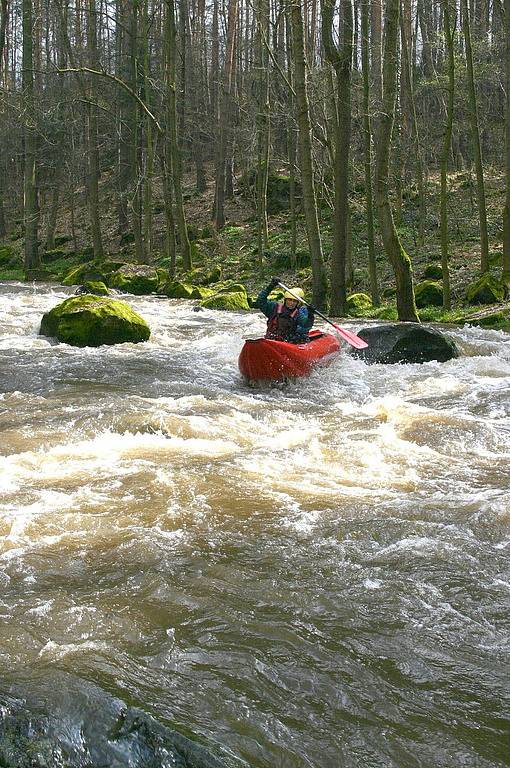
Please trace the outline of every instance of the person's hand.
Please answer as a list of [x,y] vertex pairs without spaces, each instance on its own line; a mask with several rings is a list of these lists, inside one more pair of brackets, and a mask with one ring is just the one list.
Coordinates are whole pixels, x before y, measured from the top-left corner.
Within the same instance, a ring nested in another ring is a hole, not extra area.
[[280,278],[278,277],[272,277],[270,282],[269,285],[271,289],[273,289],[278,286],[280,282]]

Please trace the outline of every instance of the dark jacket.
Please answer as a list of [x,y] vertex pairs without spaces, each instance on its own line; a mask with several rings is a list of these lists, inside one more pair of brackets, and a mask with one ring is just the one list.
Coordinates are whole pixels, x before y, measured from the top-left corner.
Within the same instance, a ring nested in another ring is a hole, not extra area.
[[[293,343],[302,343],[308,341],[308,332],[312,326],[314,321],[313,312],[309,313],[307,307],[302,305],[297,311],[292,329],[283,340]],[[273,290],[273,286],[266,286],[258,295],[255,304],[256,307],[261,310],[268,319],[268,332],[272,323],[271,322],[278,313],[278,302],[268,299],[269,293]]]

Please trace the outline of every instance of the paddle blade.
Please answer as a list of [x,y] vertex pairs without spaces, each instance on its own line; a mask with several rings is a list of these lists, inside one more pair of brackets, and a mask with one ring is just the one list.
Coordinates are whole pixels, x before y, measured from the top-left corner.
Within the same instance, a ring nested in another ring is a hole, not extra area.
[[362,349],[368,347],[368,343],[360,337],[353,333],[333,323],[331,324],[336,330],[343,339],[349,344],[355,348]]

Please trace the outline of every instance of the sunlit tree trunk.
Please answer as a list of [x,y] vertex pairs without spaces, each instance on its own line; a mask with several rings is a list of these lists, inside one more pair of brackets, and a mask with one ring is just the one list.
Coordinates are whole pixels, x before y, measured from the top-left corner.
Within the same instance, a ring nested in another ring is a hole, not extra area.
[[[89,202],[89,217],[95,259],[103,259],[103,248],[99,210],[99,177],[98,120],[96,99],[97,95],[96,80],[90,75],[88,88],[87,121],[88,165],[87,180],[87,187]],[[87,16],[87,45],[89,66],[93,69],[98,69],[99,63],[97,45],[97,25],[95,4],[94,0],[89,0]]]
[[256,72],[257,96],[257,168],[256,191],[257,213],[257,248],[259,260],[262,263],[263,251],[267,248],[268,238],[267,201],[267,189],[269,166],[270,125],[269,102],[269,59],[265,43],[268,39],[269,27],[269,3],[264,0],[259,0],[257,7],[257,23],[256,46],[257,63]]
[[447,203],[448,199],[447,180],[448,158],[450,153],[453,124],[455,77],[455,60],[454,41],[456,20],[452,23],[450,12],[451,0],[442,0],[443,16],[443,27],[446,44],[447,56],[447,65],[448,83],[446,105],[446,115],[444,135],[440,166],[441,179],[440,218],[441,226],[441,257],[443,284],[443,305],[446,310],[451,308],[450,276],[449,271],[449,244]]
[[505,140],[506,150],[505,154],[506,186],[506,193],[503,219],[504,229],[503,252],[503,273],[502,278],[506,285],[510,287],[510,0],[505,0],[504,20],[505,48],[505,60],[506,76],[505,80],[506,90],[505,123]]
[[485,272],[489,270],[488,249],[488,236],[484,178],[479,125],[477,100],[475,84],[471,38],[470,14],[468,9],[467,0],[460,0],[463,13],[463,27],[467,72],[468,94],[469,114],[477,184],[477,199],[479,219],[481,258],[481,271]]
[[33,39],[33,17],[31,0],[23,0],[22,8],[23,18],[22,78],[25,114],[24,123],[24,223],[25,229],[24,252],[24,264],[26,272],[40,266],[38,247],[38,230],[39,216],[36,181],[36,135],[33,123],[35,119],[34,106]]
[[370,283],[372,301],[375,306],[379,306],[380,301],[375,253],[374,223],[373,206],[372,172],[371,129],[370,102],[369,40],[369,0],[361,0],[361,37],[363,92],[363,137],[364,159],[365,193],[365,200],[367,224],[367,243]]
[[334,68],[336,77],[336,120],[334,162],[334,199],[333,248],[331,258],[331,276],[330,280],[331,290],[330,308],[333,315],[342,316],[346,312],[346,272],[347,236],[349,205],[348,195],[349,183],[349,166],[351,119],[351,77],[353,34],[353,9],[351,0],[341,0],[341,24],[342,34],[340,48],[336,47],[333,36],[334,28],[334,0],[322,0],[322,41],[326,57]]
[[415,301],[411,262],[400,241],[395,225],[390,204],[388,182],[391,138],[394,121],[397,90],[397,48],[399,25],[399,0],[387,0],[385,16],[385,29],[383,67],[383,98],[377,123],[376,140],[376,199],[379,223],[385,250],[394,270],[397,293],[397,308],[399,320],[419,322]]
[[311,261],[313,288],[313,302],[320,309],[325,309],[327,285],[318,219],[313,170],[311,124],[308,99],[305,54],[303,17],[300,0],[289,0],[288,12],[290,12],[292,33],[294,68],[294,83],[296,95],[296,103],[298,127],[298,153],[302,184],[305,219]]

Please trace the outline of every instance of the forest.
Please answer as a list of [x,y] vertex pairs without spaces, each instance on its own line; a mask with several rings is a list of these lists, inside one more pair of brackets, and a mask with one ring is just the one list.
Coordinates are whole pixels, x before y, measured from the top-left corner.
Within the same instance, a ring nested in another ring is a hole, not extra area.
[[[107,258],[166,268],[171,279],[205,263],[233,262],[233,278],[260,279],[263,275],[287,270],[307,287],[316,306],[342,317],[356,304],[347,297],[362,292],[365,307],[374,312],[387,300],[396,304],[385,311],[401,320],[419,320],[417,307],[440,306],[444,314],[463,303],[471,285],[471,303],[502,303],[510,280],[510,0],[244,0],[75,0],[1,0],[0,43],[0,227],[2,275],[38,279],[84,260],[99,264]],[[425,285],[418,283],[422,266]]]

